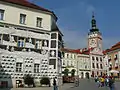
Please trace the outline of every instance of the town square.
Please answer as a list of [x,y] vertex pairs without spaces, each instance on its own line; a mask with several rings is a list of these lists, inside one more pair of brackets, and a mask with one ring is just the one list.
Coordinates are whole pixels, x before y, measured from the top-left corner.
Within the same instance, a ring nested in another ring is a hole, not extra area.
[[[117,10],[119,6],[117,2],[109,1],[100,1],[99,3],[94,0],[89,1],[87,0],[78,0],[74,1],[54,0],[49,1],[43,0],[0,0],[0,90],[119,90],[120,86],[120,48],[119,33],[120,25],[118,25],[119,21],[119,11]],[[112,5],[117,6],[111,9]]]

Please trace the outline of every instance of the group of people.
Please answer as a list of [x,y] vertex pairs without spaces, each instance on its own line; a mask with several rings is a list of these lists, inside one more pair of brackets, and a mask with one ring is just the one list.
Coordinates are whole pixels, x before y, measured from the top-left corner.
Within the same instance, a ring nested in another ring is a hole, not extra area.
[[106,86],[110,88],[110,90],[116,90],[114,88],[116,87],[114,85],[115,81],[113,76],[103,76],[101,77],[95,76],[95,82],[98,83],[98,87],[102,87]]

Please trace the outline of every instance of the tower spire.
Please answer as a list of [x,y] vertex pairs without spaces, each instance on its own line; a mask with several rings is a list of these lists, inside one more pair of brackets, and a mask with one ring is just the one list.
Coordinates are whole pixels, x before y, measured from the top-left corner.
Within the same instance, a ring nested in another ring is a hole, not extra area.
[[94,12],[92,12],[92,18],[91,23],[92,27],[90,28],[95,29],[96,27],[96,22],[94,14]]
[[94,12],[92,12],[92,16],[91,25],[91,31],[90,29],[91,32],[98,31],[99,31],[96,26],[96,22]]

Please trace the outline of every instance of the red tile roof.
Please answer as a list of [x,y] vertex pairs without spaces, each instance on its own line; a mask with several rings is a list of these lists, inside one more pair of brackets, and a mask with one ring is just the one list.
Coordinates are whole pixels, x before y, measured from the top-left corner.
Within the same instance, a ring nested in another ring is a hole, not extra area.
[[60,50],[64,52],[76,53],[80,53],[80,50],[78,48],[77,50],[73,49],[63,48]]
[[53,12],[47,9],[41,7],[30,2],[26,0],[0,0],[1,1],[15,4],[27,7],[30,7],[31,8],[40,10],[52,13],[56,18],[57,20],[57,18]]
[[85,49],[87,48],[81,49],[74,49],[62,48],[61,50],[64,52],[74,53],[79,54],[88,54],[86,55],[90,54],[90,50],[92,49]]

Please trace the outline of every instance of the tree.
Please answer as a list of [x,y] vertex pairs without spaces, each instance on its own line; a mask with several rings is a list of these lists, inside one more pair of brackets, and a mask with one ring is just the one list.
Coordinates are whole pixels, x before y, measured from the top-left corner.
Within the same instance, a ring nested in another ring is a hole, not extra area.
[[42,84],[49,85],[50,88],[50,81],[48,77],[42,77],[42,79],[40,81],[41,86]]
[[71,76],[75,76],[75,71],[77,70],[73,69],[71,71]]
[[64,76],[68,76],[69,71],[70,70],[66,68],[63,72]]
[[34,87],[34,78],[32,77],[28,74],[24,76],[24,83],[28,85],[28,86],[33,85]]

